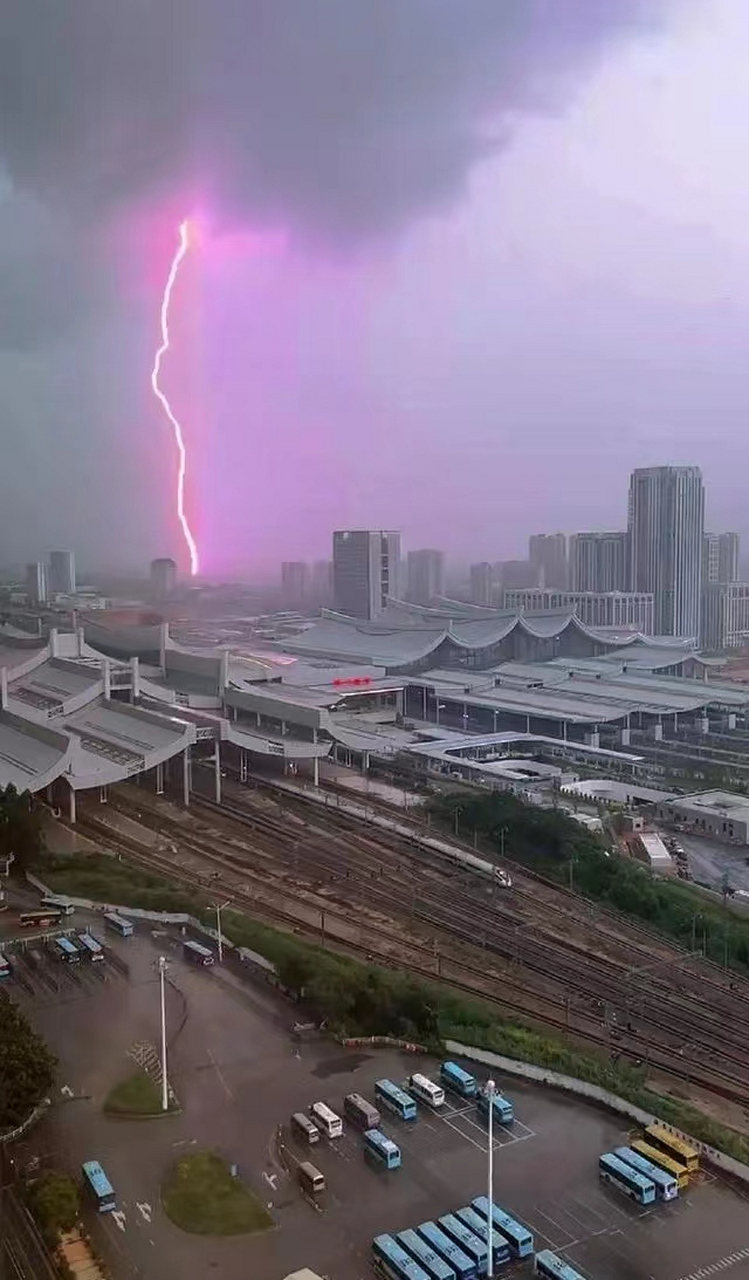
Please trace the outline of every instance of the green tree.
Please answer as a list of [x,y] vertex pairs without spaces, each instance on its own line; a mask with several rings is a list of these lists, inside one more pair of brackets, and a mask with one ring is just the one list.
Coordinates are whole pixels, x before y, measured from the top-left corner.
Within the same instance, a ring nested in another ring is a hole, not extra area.
[[78,1188],[73,1178],[63,1172],[49,1171],[32,1184],[29,1194],[31,1209],[42,1231],[49,1236],[55,1237],[61,1232],[71,1231],[80,1217],[80,1198]]
[[34,1031],[18,1007],[8,998],[0,1001],[0,1132],[14,1128],[22,1123],[48,1093],[54,1081],[56,1060],[39,1036]]
[[10,853],[14,855],[16,869],[24,870],[36,861],[44,846],[41,811],[28,791],[20,792],[11,784],[0,789],[0,858],[6,858]]

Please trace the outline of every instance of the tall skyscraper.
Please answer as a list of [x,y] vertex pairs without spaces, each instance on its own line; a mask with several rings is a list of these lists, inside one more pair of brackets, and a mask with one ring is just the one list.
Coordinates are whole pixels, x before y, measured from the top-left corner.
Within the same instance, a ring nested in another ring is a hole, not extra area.
[[584,532],[571,535],[569,542],[569,561],[570,589],[575,592],[602,592],[625,591],[628,583],[627,552],[627,532]]
[[368,620],[375,618],[386,606],[388,598],[398,596],[400,568],[400,533],[390,531],[346,530],[333,533],[333,584],[335,609],[353,617]]
[[564,589],[567,585],[568,573],[567,550],[567,538],[562,532],[554,534],[540,534],[532,535],[529,540],[529,560],[537,576],[537,584],[542,588]]
[[333,564],[331,560],[319,560],[312,563],[311,576],[311,600],[314,605],[320,607],[329,607],[333,600]]
[[166,600],[174,593],[177,582],[177,564],[172,558],[157,558],[152,561],[150,567],[150,578],[152,595],[158,600]]
[[407,559],[407,597],[410,602],[421,605],[427,605],[431,599],[444,594],[444,552],[432,549],[409,551]]
[[629,520],[630,590],[651,593],[655,595],[655,633],[698,638],[700,633],[701,587],[702,569],[704,510],[704,490],[700,468],[692,466],[667,466],[637,469],[631,475],[629,493]]
[[496,577],[493,564],[486,562],[478,562],[470,566],[469,574],[470,578],[470,598],[472,603],[484,606],[493,605],[496,585]]
[[306,562],[284,562],[281,567],[282,600],[285,606],[294,609],[302,608],[308,600],[310,592],[310,582],[309,567]]
[[27,564],[26,571],[26,588],[30,603],[37,605],[47,603],[48,597],[47,565],[43,562],[35,562]]
[[54,550],[50,552],[49,569],[49,589],[52,594],[60,594],[71,595],[75,594],[76,586],[75,557],[73,552],[68,550]]
[[739,571],[740,541],[737,533],[728,532],[719,534],[704,533],[703,542],[703,588],[712,583],[729,583],[739,581]]

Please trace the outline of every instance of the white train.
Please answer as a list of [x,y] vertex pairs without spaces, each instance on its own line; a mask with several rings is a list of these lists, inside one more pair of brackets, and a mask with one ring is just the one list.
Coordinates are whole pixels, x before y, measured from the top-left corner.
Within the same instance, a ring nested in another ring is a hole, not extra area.
[[426,847],[433,848],[443,856],[447,856],[457,864],[473,870],[483,876],[492,878],[504,888],[510,888],[512,884],[512,879],[506,871],[475,855],[439,840],[428,837],[421,839],[419,843]]

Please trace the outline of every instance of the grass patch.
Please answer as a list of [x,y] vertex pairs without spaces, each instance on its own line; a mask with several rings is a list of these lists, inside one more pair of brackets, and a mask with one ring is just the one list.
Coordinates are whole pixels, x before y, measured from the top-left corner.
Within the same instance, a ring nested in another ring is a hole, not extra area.
[[265,1230],[274,1224],[272,1218],[257,1196],[238,1178],[233,1177],[226,1162],[213,1152],[203,1151],[181,1157],[172,1168],[162,1187],[162,1201],[165,1212],[172,1222],[186,1232],[205,1235],[236,1235]]
[[171,1101],[166,1113],[162,1109],[162,1096],[160,1087],[144,1072],[136,1072],[134,1075],[118,1083],[110,1092],[104,1104],[104,1111],[108,1114],[121,1117],[138,1117],[161,1116],[168,1114],[175,1114],[177,1110]]
[[203,905],[199,895],[187,894],[171,886],[162,878],[144,868],[109,855],[96,853],[44,857],[38,868],[40,877],[53,893],[119,905],[125,907],[138,907],[147,910],[192,914],[196,914]]

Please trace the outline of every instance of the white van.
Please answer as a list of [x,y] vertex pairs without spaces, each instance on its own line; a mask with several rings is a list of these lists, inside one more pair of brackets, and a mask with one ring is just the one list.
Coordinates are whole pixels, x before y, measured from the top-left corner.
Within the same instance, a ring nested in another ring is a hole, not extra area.
[[317,1101],[310,1106],[310,1114],[315,1124],[328,1139],[333,1139],[341,1137],[343,1133],[343,1120],[323,1102]]

